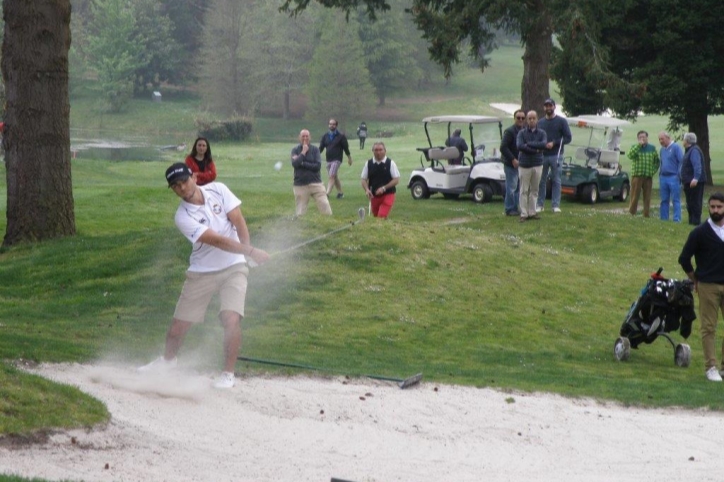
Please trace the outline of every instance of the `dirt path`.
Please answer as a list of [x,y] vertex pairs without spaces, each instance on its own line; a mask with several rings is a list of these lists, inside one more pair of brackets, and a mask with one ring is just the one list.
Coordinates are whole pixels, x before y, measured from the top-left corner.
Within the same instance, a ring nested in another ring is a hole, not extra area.
[[142,376],[127,368],[74,365],[41,365],[34,372],[63,383],[74,385],[106,403],[113,419],[105,429],[57,434],[46,444],[17,448],[0,447],[0,473],[59,480],[110,481],[330,481],[332,477],[356,482],[429,481],[618,481],[719,481],[724,464],[718,441],[724,432],[724,414],[668,410],[642,410],[546,395],[530,395],[425,383],[403,391],[391,383],[368,380],[251,377],[239,379],[236,387],[228,391],[212,390],[209,376],[180,373],[162,381]]

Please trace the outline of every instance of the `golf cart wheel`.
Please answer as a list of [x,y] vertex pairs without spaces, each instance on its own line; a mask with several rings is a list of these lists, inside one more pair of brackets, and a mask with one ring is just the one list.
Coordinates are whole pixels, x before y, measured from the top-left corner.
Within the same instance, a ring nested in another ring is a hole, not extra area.
[[583,202],[590,204],[595,204],[598,200],[599,195],[597,187],[595,184],[587,184],[583,189],[581,195]]
[[629,359],[630,353],[631,348],[629,339],[625,337],[619,337],[616,341],[614,345],[614,354],[615,358],[619,361],[625,361]]
[[429,190],[425,182],[421,180],[418,180],[413,183],[411,187],[411,193],[412,197],[416,200],[429,198],[430,196]]
[[492,189],[486,182],[478,182],[474,187],[472,192],[473,196],[473,200],[478,203],[484,203],[492,201],[493,193]]
[[680,367],[688,367],[690,363],[691,359],[691,350],[689,344],[677,344],[675,348],[675,364]]
[[630,186],[628,182],[624,182],[622,186],[620,194],[616,197],[617,200],[623,202],[627,201],[628,198],[630,193]]

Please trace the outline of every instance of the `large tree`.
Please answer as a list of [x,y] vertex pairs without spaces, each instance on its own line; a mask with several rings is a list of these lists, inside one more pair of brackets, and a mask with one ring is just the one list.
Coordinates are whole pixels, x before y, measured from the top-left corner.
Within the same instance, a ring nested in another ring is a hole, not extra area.
[[338,12],[331,11],[324,14],[322,34],[309,66],[308,102],[306,117],[312,120],[322,120],[331,117],[336,118],[342,126],[348,120],[366,118],[373,106],[375,95],[370,79],[370,75],[365,63],[364,54],[358,31],[359,23],[351,17],[347,25]]
[[[675,132],[686,126],[698,136],[698,143],[705,155],[708,184],[712,183],[708,116],[724,114],[724,38],[715,34],[724,20],[724,13],[718,0],[624,0],[614,5],[585,0],[580,3],[585,12],[580,22],[568,24],[570,28],[561,39],[562,50],[555,56],[557,64],[553,71],[564,92],[595,92],[594,100],[600,108],[609,107],[619,114],[634,117],[640,112],[670,116],[669,128]],[[574,102],[578,98],[566,95],[566,101],[578,109]]]
[[127,104],[133,93],[136,71],[147,65],[151,54],[146,50],[144,40],[137,35],[137,11],[134,3],[124,0],[94,0],[91,6],[93,21],[87,37],[90,65],[97,73],[106,106],[111,112],[121,111]]
[[7,182],[7,225],[3,245],[8,246],[24,241],[36,241],[75,234],[74,206],[71,183],[68,78],[68,53],[71,41],[70,28],[71,9],[70,0],[3,0],[3,15],[5,22],[2,51],[2,72],[7,94],[7,107],[4,118],[5,126],[3,139]]
[[393,9],[375,21],[371,21],[367,15],[362,14],[358,15],[360,26],[360,37],[362,44],[366,63],[378,100],[378,105],[383,106],[387,96],[396,89],[417,84],[421,76],[421,71],[417,65],[414,57],[415,46],[410,40],[405,18],[401,7],[395,4]]
[[[477,58],[481,49],[488,51],[492,45],[497,30],[501,29],[519,34],[525,49],[523,57],[524,71],[521,88],[522,108],[542,110],[543,100],[549,96],[549,67],[552,49],[552,37],[555,26],[562,22],[575,11],[575,3],[568,0],[528,0],[524,1],[494,0],[412,0],[410,11],[428,43],[430,55],[445,68],[445,75],[450,75],[454,64],[460,61],[463,46],[467,45],[472,56]],[[384,0],[317,0],[322,6],[339,8],[349,13],[363,6],[373,19],[389,9],[389,4]],[[295,14],[305,9],[312,0],[286,0],[281,7]],[[487,62],[482,61],[481,68],[487,67]]]

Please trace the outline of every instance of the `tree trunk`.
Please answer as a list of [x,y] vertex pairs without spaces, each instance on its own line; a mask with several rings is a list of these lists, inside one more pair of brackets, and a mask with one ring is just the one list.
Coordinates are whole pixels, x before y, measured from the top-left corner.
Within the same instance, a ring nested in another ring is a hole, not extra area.
[[549,71],[552,49],[552,36],[553,28],[550,14],[541,1],[537,0],[533,9],[539,13],[535,17],[535,21],[531,22],[527,31],[521,33],[525,48],[523,59],[524,69],[521,88],[522,96],[522,109],[526,111],[535,110],[540,118],[544,115],[543,103],[549,96]]
[[3,142],[5,153],[7,184],[7,225],[3,246],[9,246],[24,241],[37,241],[75,234],[74,203],[72,189],[70,154],[68,75],[68,53],[71,39],[70,26],[71,7],[70,0],[2,0],[5,25],[1,67],[7,96]]
[[697,135],[697,144],[704,154],[704,162],[706,175],[707,179],[706,184],[710,185],[714,184],[712,176],[710,150],[710,143],[708,123],[708,116],[706,111],[691,112],[687,117],[687,122],[689,127],[689,131]]
[[283,95],[283,119],[287,121],[290,117],[290,91],[286,90]]

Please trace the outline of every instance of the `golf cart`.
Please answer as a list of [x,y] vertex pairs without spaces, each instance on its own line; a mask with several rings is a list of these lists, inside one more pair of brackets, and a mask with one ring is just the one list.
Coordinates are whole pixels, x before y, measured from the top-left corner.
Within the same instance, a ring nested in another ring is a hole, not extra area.
[[630,181],[627,173],[621,171],[619,160],[620,155],[625,154],[619,150],[622,133],[621,126],[629,125],[629,121],[596,115],[583,115],[583,116],[567,118],[573,137],[573,142],[565,148],[572,152],[572,157],[566,157],[561,168],[561,193],[576,197],[587,204],[595,204],[599,199],[611,197],[620,201],[627,201],[630,191]]
[[[429,147],[416,148],[421,154],[421,168],[417,168],[412,171],[407,187],[411,190],[412,197],[416,200],[429,198],[432,194],[440,193],[447,199],[456,199],[462,194],[471,194],[474,201],[480,203],[489,202],[494,195],[504,195],[505,177],[499,149],[502,136],[502,121],[496,117],[465,115],[430,116],[422,120]],[[461,165],[449,165],[451,160],[459,158],[460,153],[456,147],[433,146],[429,128],[436,124],[442,124],[447,126],[447,139],[451,136],[453,124],[467,124],[472,158],[464,154]],[[475,133],[477,140],[474,136],[475,125],[480,128]]]

